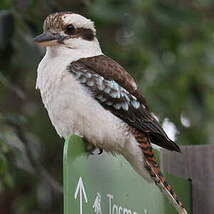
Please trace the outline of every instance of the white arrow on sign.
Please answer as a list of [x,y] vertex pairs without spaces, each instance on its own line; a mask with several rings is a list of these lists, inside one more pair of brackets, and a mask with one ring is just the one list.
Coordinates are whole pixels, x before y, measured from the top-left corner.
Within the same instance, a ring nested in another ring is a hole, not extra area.
[[80,196],[80,214],[84,213],[83,212],[82,209],[83,211],[83,197],[84,197],[86,204],[88,201],[86,194],[85,189],[83,182],[82,177],[80,177],[78,182],[76,190],[74,196],[76,200],[78,196],[78,192]]

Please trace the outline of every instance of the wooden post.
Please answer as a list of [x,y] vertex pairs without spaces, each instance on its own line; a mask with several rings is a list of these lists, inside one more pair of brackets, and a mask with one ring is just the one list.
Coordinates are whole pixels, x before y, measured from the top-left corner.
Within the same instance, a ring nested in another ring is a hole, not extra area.
[[181,146],[182,154],[171,152],[165,150],[161,152],[161,166],[163,170],[173,174],[187,179],[191,179],[192,185],[192,214],[214,214],[214,146],[210,145],[201,145],[197,146]]

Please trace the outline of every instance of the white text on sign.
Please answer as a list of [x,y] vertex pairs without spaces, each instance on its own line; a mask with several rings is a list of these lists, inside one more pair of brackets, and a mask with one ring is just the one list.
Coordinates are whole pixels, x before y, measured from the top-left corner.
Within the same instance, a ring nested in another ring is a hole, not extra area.
[[108,197],[109,207],[109,212],[107,213],[112,214],[138,214],[137,212],[133,211],[130,209],[123,207],[120,205],[118,205],[113,202],[114,196],[110,194],[105,195]]

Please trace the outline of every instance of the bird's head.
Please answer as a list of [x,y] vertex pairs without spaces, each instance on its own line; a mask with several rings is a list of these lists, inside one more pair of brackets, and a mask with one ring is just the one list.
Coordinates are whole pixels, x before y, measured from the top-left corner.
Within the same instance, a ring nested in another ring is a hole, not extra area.
[[94,24],[91,20],[84,17],[78,14],[73,13],[69,12],[61,12],[59,13],[50,14],[45,20],[43,26],[43,33],[34,38],[34,40],[38,45],[42,46],[58,48],[58,47],[72,49],[80,49],[83,51],[88,48],[99,48],[99,44],[96,38],[96,32]]

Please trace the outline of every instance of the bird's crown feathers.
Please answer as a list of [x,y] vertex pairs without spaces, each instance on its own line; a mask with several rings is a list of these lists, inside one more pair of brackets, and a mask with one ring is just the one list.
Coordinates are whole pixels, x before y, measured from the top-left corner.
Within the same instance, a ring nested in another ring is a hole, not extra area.
[[71,24],[77,29],[88,29],[92,30],[95,35],[96,31],[94,26],[94,22],[89,19],[88,19],[81,15],[70,12],[58,12],[56,13],[50,14],[45,20],[43,26],[44,31],[47,31],[52,30],[57,32],[62,31],[69,25]]

